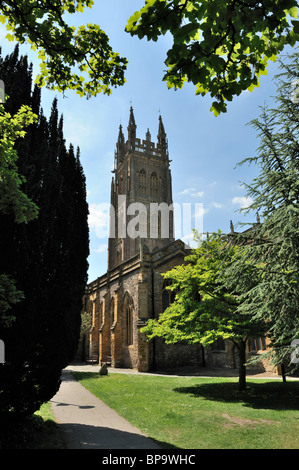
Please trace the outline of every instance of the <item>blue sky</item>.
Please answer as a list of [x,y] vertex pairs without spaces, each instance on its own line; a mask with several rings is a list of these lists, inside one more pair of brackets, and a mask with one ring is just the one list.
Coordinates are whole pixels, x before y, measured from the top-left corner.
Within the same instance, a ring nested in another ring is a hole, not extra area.
[[[250,182],[259,170],[253,166],[234,167],[244,158],[255,155],[259,142],[255,131],[248,123],[260,115],[260,106],[265,104],[272,105],[276,89],[273,78],[277,70],[277,63],[271,63],[268,69],[268,75],[260,78],[260,87],[251,92],[245,92],[228,105],[228,112],[216,118],[210,111],[211,97],[195,97],[195,88],[187,83],[181,91],[168,90],[162,79],[164,74],[166,53],[171,44],[170,37],[163,37],[156,43],[132,37],[124,31],[127,19],[144,4],[143,0],[132,0],[128,3],[121,0],[112,0],[104,2],[96,1],[92,10],[86,9],[85,14],[72,15],[72,24],[97,23],[109,35],[112,47],[129,61],[126,77],[127,82],[124,86],[114,90],[112,96],[98,96],[89,100],[80,97],[73,92],[66,93],[66,97],[47,90],[42,91],[42,104],[45,114],[49,115],[52,101],[57,95],[59,110],[64,116],[64,133],[67,143],[71,142],[81,150],[81,160],[87,180],[88,202],[90,206],[90,234],[89,281],[107,272],[107,238],[103,237],[106,220],[102,213],[102,205],[109,202],[114,154],[119,127],[121,123],[126,136],[130,106],[133,106],[137,128],[137,137],[144,139],[148,127],[153,141],[157,140],[159,113],[163,120],[168,139],[172,176],[174,202],[180,205],[184,203],[203,204],[203,230],[211,232],[220,229],[224,232],[230,231],[230,219],[234,223],[255,221],[255,214],[250,214],[245,217],[237,211],[247,203],[245,189],[241,186],[243,181]],[[3,55],[11,53],[15,44],[5,40],[6,30],[0,26],[0,40]],[[34,66],[34,71],[38,73],[38,62],[36,54],[25,45],[20,48],[22,54],[27,53]],[[189,233],[181,233],[181,238],[188,239]]]

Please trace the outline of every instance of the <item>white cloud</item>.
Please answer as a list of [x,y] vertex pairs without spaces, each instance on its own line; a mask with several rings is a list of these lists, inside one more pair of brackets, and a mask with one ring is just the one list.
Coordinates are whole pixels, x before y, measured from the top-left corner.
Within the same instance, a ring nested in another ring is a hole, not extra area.
[[202,197],[204,195],[204,191],[198,191],[200,192],[192,193],[191,196],[196,197]]
[[193,188],[187,188],[180,192],[179,191],[179,195],[189,195],[193,197],[202,197],[204,195],[204,191],[197,191],[196,188],[192,187]]
[[181,239],[185,244],[186,245],[192,248],[196,248],[198,245],[198,241],[197,243],[194,239],[194,233],[192,232],[182,237]]
[[88,223],[90,228],[95,229],[96,235],[100,238],[104,238],[108,236],[109,228],[109,218],[110,204],[106,203],[99,204],[93,203],[89,205],[89,210]]
[[194,239],[194,233],[192,232],[190,233],[189,233],[186,235],[182,237],[182,240],[186,242],[191,241]]
[[224,206],[220,203],[216,202],[212,202],[211,205],[212,207],[217,208],[221,208]]
[[182,191],[178,193],[180,194],[183,195],[189,194],[197,190],[194,188],[187,188]]
[[92,250],[93,252],[100,253],[105,252],[107,250],[107,246],[106,244],[103,244],[99,245],[97,249]]
[[210,211],[208,210],[210,209],[203,207],[203,204],[196,204],[197,207],[195,209],[195,217],[200,219],[201,218]]
[[232,200],[233,204],[235,204],[239,205],[240,208],[247,208],[253,203],[253,199],[251,197],[247,197],[246,196],[242,197],[234,197]]

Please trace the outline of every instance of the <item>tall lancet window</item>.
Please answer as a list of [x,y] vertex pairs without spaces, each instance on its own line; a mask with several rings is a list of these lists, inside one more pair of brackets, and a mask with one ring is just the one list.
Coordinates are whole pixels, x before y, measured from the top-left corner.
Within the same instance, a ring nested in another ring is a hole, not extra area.
[[139,172],[139,192],[141,195],[145,195],[146,193],[146,171],[143,169],[142,168]]
[[163,284],[162,291],[162,312],[164,312],[170,305],[175,299],[175,297],[176,293],[173,291],[168,289],[167,286],[168,288],[171,284],[171,281],[169,280],[165,280]]
[[133,305],[132,298],[127,294],[126,294],[124,303],[125,311],[125,325],[126,329],[125,334],[125,344],[129,346],[133,344]]
[[114,298],[112,298],[110,305],[110,316],[111,326],[112,326],[115,320],[115,305]]
[[150,177],[150,192],[151,196],[156,197],[158,193],[158,178],[156,172],[153,172]]

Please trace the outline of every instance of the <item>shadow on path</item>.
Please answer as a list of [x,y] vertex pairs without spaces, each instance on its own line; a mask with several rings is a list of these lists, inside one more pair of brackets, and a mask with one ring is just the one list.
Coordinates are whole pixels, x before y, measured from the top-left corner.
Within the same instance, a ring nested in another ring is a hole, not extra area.
[[104,450],[115,449],[159,449],[158,442],[156,445],[153,440],[149,445],[149,438],[145,436],[115,429],[106,427],[88,425],[84,425],[76,423],[69,423],[65,424],[58,424],[58,428],[61,434],[66,449],[100,449]]
[[90,409],[95,408],[94,406],[86,405],[87,406],[82,405],[78,405],[73,403],[62,403],[52,400],[51,401],[52,404],[56,404],[56,406],[72,406],[76,407],[80,409]]
[[78,382],[74,378],[70,372],[64,370],[62,374],[62,380],[60,388],[56,395],[51,399],[51,408],[63,440],[66,449],[155,449],[157,450],[161,448],[156,442],[145,435],[139,430],[87,390]]

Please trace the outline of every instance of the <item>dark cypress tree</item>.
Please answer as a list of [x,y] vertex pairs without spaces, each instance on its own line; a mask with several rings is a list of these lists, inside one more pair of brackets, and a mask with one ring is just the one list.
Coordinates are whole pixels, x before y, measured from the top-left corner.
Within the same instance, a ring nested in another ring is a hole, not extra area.
[[73,147],[66,149],[63,133],[63,119],[59,118],[56,98],[53,103],[49,122],[45,117],[41,108],[40,90],[35,87],[32,92],[32,68],[25,57],[18,58],[18,47],[12,54],[0,61],[0,76],[4,78],[7,93],[10,97],[5,106],[13,114],[23,104],[30,105],[39,118],[38,123],[30,126],[24,139],[17,143],[18,169],[27,179],[21,188],[39,208],[39,217],[29,223],[15,224],[13,215],[0,214],[0,273],[6,273],[16,280],[16,286],[24,295],[23,300],[12,307],[12,314],[16,319],[9,325],[2,324],[0,311],[0,337],[5,343],[5,365],[0,364],[0,423],[9,422],[32,413],[53,396],[59,388],[61,371],[73,358],[76,351],[79,336],[81,304],[87,279],[87,259],[89,252],[89,242],[87,220],[88,213],[85,180],[79,157],[75,156]]
[[[281,73],[276,77],[277,85],[275,108],[264,106],[260,117],[251,123],[258,133],[260,144],[255,156],[247,158],[242,163],[257,164],[260,170],[258,175],[252,182],[247,184],[247,195],[254,199],[248,210],[253,210],[260,215],[262,223],[256,226],[255,231],[248,231],[238,236],[244,247],[242,257],[232,265],[227,277],[229,287],[236,288],[244,294],[239,308],[240,312],[251,316],[254,321],[261,320],[265,322],[272,349],[266,353],[275,365],[285,364],[292,372],[299,369],[298,357],[293,358],[298,352],[299,324],[299,209],[299,94],[298,86],[299,80],[299,55],[297,51],[285,59],[281,66]],[[255,282],[250,285],[244,273],[249,269]]]

